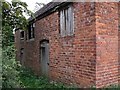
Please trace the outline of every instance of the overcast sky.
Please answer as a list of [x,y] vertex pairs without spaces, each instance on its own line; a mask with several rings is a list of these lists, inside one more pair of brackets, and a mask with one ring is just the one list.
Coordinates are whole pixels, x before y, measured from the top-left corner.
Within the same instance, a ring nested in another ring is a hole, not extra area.
[[[27,3],[28,5],[28,9],[32,10],[32,12],[35,8],[35,4],[36,2],[41,3],[45,3],[46,4],[50,2],[51,1],[53,0],[20,0]],[[5,0],[8,1],[12,1],[10,0]]]

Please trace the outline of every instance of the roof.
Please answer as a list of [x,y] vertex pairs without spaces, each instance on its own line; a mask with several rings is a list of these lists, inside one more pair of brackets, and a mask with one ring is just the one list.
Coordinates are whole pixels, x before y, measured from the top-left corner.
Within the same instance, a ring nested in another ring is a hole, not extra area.
[[39,17],[45,17],[46,16],[57,9],[61,6],[65,4],[69,3],[71,2],[51,2],[47,4],[46,5],[36,12],[34,13],[34,17],[31,17],[27,20],[31,21],[37,19]]

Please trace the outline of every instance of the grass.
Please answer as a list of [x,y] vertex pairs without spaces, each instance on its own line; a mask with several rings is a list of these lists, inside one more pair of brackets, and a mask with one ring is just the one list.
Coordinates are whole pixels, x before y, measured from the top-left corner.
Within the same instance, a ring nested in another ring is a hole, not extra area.
[[67,88],[64,84],[60,83],[59,84],[54,82],[49,82],[49,80],[47,78],[43,77],[38,77],[31,72],[31,71],[27,69],[23,69],[22,71],[21,69],[20,75],[20,79],[22,83],[21,84],[23,88]]
[[[48,88],[53,90],[53,88],[62,89],[62,90],[67,89],[74,90],[78,90],[80,89],[73,87],[75,86],[67,86],[61,83],[51,82],[46,78],[44,77],[39,77],[33,74],[32,71],[28,70],[30,69],[25,69],[25,68],[21,70],[20,75],[20,79],[22,83],[21,82],[22,88],[37,88],[35,89],[40,88]],[[115,85],[111,86],[108,86],[110,87],[99,89],[102,90],[120,90],[120,86],[116,86]],[[96,90],[96,88],[94,87],[92,88],[91,86],[90,90]]]
[[106,89],[102,89],[105,90],[109,90],[107,89],[112,90],[120,90],[120,85],[112,85],[110,86]]

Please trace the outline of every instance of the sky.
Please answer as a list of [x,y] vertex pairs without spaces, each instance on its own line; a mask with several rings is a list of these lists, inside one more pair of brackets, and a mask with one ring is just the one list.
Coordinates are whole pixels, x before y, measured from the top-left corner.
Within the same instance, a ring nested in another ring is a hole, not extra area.
[[[36,2],[41,3],[47,4],[48,3],[53,0],[21,0],[22,2],[26,2],[28,5],[28,9],[32,11],[34,11],[35,7],[35,4]],[[12,0],[5,0],[10,2]]]

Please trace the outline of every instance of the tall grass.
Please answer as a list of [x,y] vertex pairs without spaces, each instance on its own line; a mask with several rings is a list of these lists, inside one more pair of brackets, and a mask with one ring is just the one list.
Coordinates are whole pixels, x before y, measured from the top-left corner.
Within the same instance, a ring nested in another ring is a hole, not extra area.
[[60,83],[58,84],[54,82],[50,82],[47,78],[43,77],[39,77],[33,74],[31,70],[24,68],[23,67],[20,73],[20,79],[22,82],[22,87],[27,88],[67,88],[65,85]]

